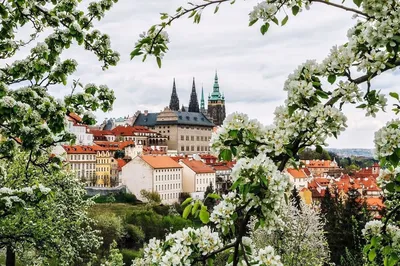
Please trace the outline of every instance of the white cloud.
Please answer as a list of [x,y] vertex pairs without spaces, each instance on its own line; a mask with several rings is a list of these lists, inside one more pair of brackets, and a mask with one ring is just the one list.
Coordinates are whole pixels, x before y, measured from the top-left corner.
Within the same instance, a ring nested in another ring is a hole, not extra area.
[[[112,46],[121,53],[121,61],[119,65],[103,72],[95,56],[78,48],[71,49],[64,56],[76,58],[80,64],[78,71],[73,78],[78,78],[85,83],[90,82],[103,83],[114,89],[117,99],[113,111],[109,114],[98,113],[99,120],[112,116],[132,115],[136,110],[158,111],[169,104],[169,98],[172,87],[172,78],[176,78],[178,93],[181,104],[188,104],[191,89],[192,77],[196,77],[198,96],[203,83],[206,96],[212,89],[214,70],[218,69],[221,90],[225,93],[228,112],[238,111],[247,113],[265,123],[272,122],[274,109],[283,102],[286,94],[282,89],[286,76],[307,59],[323,59],[333,45],[345,43],[348,28],[355,22],[351,19],[352,14],[316,3],[312,6],[311,11],[305,11],[295,18],[291,17],[285,27],[271,26],[269,31],[264,37],[259,33],[259,25],[248,27],[248,14],[255,2],[239,1],[233,5],[222,5],[219,12],[214,15],[212,10],[203,11],[202,22],[198,25],[185,18],[177,21],[168,30],[171,39],[170,50],[164,59],[162,69],[158,69],[155,60],[149,59],[143,64],[140,59],[129,60],[129,54],[138,38],[139,34],[159,22],[159,12],[172,12],[186,1],[180,0],[120,0],[101,22],[96,23],[99,29],[111,36]],[[349,119],[349,128],[339,139],[330,141],[331,147],[372,147],[373,133],[389,119],[394,116],[385,114],[375,119],[365,118],[362,112],[353,108],[348,108],[346,113]],[[395,78],[398,73],[387,73],[372,84],[385,92],[395,91]],[[55,92],[61,96],[70,90],[61,87]]]

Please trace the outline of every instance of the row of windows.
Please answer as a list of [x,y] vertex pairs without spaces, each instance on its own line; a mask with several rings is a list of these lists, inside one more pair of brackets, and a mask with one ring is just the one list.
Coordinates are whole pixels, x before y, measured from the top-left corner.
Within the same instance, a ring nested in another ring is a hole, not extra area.
[[97,166],[96,171],[101,172],[109,172],[110,170],[110,168],[106,167],[98,167]]
[[167,193],[165,194],[160,194],[160,196],[162,200],[177,199],[179,195],[179,193]]
[[72,164],[71,165],[72,170],[88,169],[95,169],[95,164],[93,163],[87,163],[81,164],[83,163],[77,164],[74,163]]
[[210,141],[211,139],[211,137],[209,136],[197,136],[181,135],[181,140],[184,141],[184,140],[189,141],[189,140],[191,141],[195,141],[196,138],[196,141]]
[[73,160],[94,160],[96,159],[96,155],[92,154],[85,154],[87,155],[83,154],[84,155],[77,154],[79,155],[70,155],[70,159]]
[[180,180],[181,178],[180,174],[169,174],[167,175],[157,176],[157,174],[155,178],[157,182],[158,181],[165,181],[176,180]]
[[172,184],[167,184],[155,185],[156,191],[170,190],[173,189],[181,189],[181,184],[179,183],[174,183]]
[[[97,160],[97,164],[109,164],[110,163],[110,159],[106,158],[108,159],[99,159]],[[111,159],[111,162],[114,162],[114,159]]]
[[211,182],[214,183],[215,181],[215,179],[213,178],[205,178],[207,179],[202,178],[198,178],[197,180],[196,178],[196,183],[197,185],[202,184],[207,184],[207,185],[211,183]]
[[171,169],[163,169],[155,170],[156,173],[172,172],[180,172],[180,169],[173,168]]
[[[196,146],[196,151],[210,151],[210,147],[208,146]],[[186,151],[195,151],[195,146],[186,146]],[[180,150],[183,151],[185,151],[185,146],[181,146]]]
[[197,127],[193,127],[185,126],[187,127],[183,126],[180,126],[181,129],[185,129],[183,128],[190,129],[203,130],[208,131],[212,131],[212,128]]

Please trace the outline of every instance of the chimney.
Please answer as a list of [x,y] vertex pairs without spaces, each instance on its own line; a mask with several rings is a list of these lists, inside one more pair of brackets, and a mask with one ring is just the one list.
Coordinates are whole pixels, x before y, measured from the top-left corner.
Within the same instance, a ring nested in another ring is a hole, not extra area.
[[148,114],[148,110],[144,110],[144,115],[147,116]]

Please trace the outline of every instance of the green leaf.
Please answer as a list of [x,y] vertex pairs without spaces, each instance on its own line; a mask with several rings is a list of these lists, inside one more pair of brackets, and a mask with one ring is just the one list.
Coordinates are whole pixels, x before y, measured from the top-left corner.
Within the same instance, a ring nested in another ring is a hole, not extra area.
[[158,66],[160,69],[161,67],[161,58],[159,57],[156,58]]
[[323,152],[323,148],[319,145],[317,145],[316,148],[316,152],[322,154]]
[[387,191],[391,192],[395,192],[395,183],[392,182],[387,184],[386,185],[385,187]]
[[299,6],[293,6],[292,8],[292,12],[294,16],[296,16],[300,10]]
[[265,24],[261,26],[260,30],[262,34],[262,35],[266,35],[265,34],[268,30],[270,25],[267,21]]
[[281,26],[283,26],[287,23],[289,18],[287,14],[286,16],[281,22]]
[[232,159],[232,154],[231,150],[227,149],[225,149],[221,151],[219,156],[222,160],[227,161],[231,161]]
[[389,260],[388,266],[395,266],[399,260],[399,258],[397,254],[393,252],[390,257]]
[[375,247],[376,247],[378,242],[378,238],[375,236],[373,237],[372,237],[371,241],[371,245]]
[[196,215],[195,214],[198,209],[200,205],[199,201],[196,201],[196,202],[193,206],[191,211],[192,215]]
[[389,95],[394,98],[398,100],[400,100],[399,98],[399,94],[395,92],[390,92]]
[[368,257],[369,261],[372,261],[370,262],[374,261],[375,257],[376,259],[376,253],[375,249],[371,249],[369,252]]
[[211,193],[207,195],[207,198],[216,199],[221,199],[221,198],[218,194],[212,193]]
[[336,81],[336,75],[331,74],[331,75],[328,76],[328,81],[331,85],[332,84]]
[[183,207],[190,203],[193,199],[190,197],[186,199],[181,205]]
[[207,265],[209,266],[213,266],[214,264],[214,259],[210,257],[210,258],[207,259]]
[[214,9],[214,14],[218,12],[219,8],[219,6],[220,5],[216,6],[215,11]]
[[199,217],[202,222],[202,223],[207,224],[209,221],[209,212],[206,210],[202,208],[200,212]]
[[363,109],[367,107],[367,104],[363,103],[365,104],[362,104],[356,107],[356,108]]
[[353,0],[354,3],[359,7],[360,7],[363,0]]
[[279,26],[279,21],[275,16],[272,20],[275,24]]
[[193,205],[188,205],[184,210],[182,216],[184,219],[187,219],[188,216],[191,211]]
[[249,26],[251,26],[255,24],[258,20],[258,17],[257,19],[250,21]]

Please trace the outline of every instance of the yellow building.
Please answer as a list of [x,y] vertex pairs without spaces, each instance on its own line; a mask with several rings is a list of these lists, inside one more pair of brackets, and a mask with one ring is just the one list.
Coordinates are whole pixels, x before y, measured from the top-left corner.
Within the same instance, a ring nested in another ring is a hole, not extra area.
[[114,160],[110,152],[105,148],[101,147],[97,145],[93,145],[93,147],[96,152],[96,186],[103,187],[111,187],[111,168],[112,160]]

